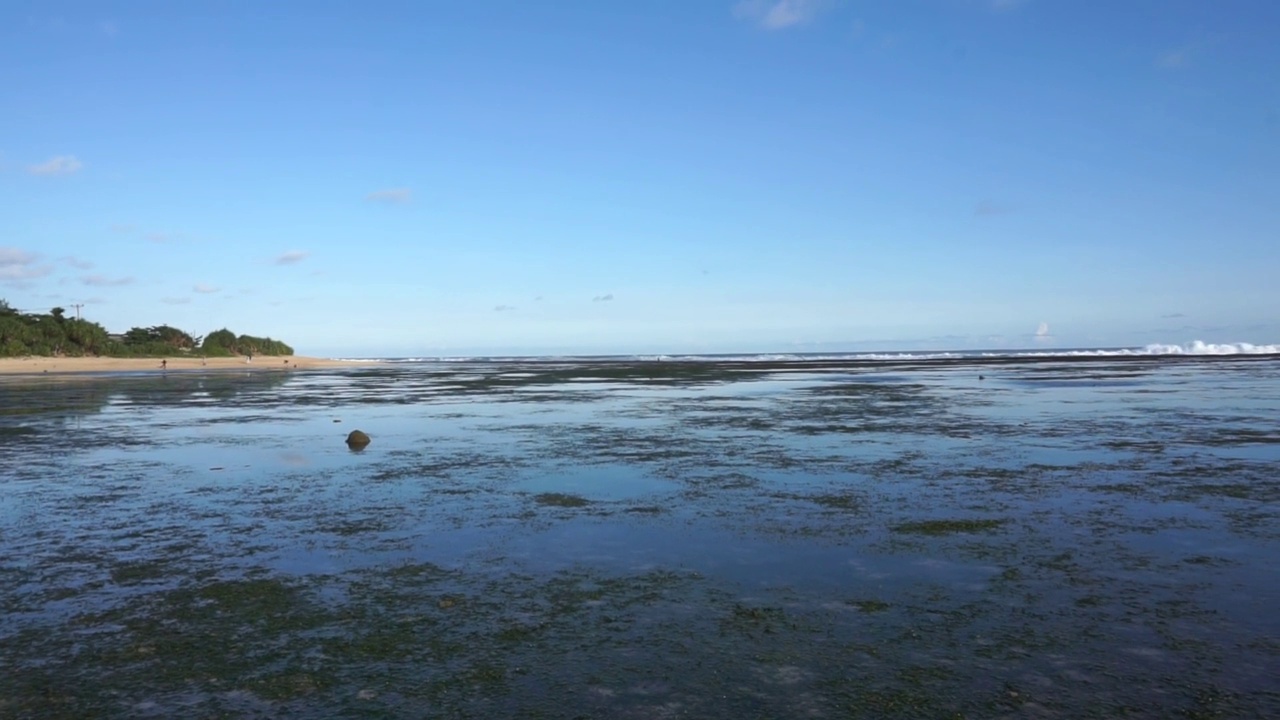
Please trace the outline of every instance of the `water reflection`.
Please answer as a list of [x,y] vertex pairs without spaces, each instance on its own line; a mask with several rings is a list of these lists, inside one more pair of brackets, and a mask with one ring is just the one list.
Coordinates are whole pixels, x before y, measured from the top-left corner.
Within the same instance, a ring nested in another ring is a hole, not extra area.
[[[1146,362],[1122,365],[805,364],[696,366],[501,363],[248,376],[176,377],[1,386],[0,553],[0,639],[22,661],[3,687],[15,714],[168,715],[180,709],[313,716],[370,712],[482,717],[533,714],[655,716],[674,708],[703,718],[748,714],[902,716],[1122,713],[1262,715],[1273,712],[1277,626],[1280,429],[1275,426],[1277,365]],[[344,439],[358,427],[375,440],[355,453]]]

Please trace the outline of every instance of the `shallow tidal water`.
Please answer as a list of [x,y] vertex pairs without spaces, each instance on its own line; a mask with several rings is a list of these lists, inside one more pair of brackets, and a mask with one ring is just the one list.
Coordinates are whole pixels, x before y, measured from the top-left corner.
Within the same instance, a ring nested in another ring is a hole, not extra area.
[[[1280,717],[1280,358],[1155,358],[1062,361],[511,362],[411,364],[335,371],[0,379],[0,717],[889,718]],[[374,438],[362,452],[348,449],[343,438],[357,428]]]

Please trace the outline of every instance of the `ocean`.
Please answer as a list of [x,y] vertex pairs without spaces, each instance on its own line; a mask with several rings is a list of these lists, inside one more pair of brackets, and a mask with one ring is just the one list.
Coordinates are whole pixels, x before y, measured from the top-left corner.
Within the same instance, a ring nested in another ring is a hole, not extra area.
[[[189,372],[0,379],[0,717],[538,717],[555,718],[1280,717],[1280,346],[1194,344],[1080,351],[518,358],[405,358],[366,367],[295,372]],[[362,450],[343,442],[357,428],[373,438]]]

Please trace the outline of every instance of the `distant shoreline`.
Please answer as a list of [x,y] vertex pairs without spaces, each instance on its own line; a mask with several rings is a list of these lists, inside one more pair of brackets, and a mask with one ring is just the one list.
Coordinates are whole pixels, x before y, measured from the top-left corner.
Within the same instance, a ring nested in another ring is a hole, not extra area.
[[0,376],[31,375],[129,373],[152,372],[233,371],[267,372],[349,367],[364,367],[380,364],[376,362],[336,360],[303,356],[255,356],[252,362],[246,362],[245,357],[219,357],[203,358],[190,356],[142,358],[86,357],[51,357],[34,356],[26,357],[0,358]]

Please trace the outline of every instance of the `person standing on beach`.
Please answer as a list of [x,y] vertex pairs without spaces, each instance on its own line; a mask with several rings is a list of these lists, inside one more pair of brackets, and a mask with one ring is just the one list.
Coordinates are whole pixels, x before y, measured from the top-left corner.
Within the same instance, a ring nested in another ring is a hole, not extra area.
[[167,359],[162,359],[161,365],[161,369],[167,369]]

